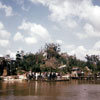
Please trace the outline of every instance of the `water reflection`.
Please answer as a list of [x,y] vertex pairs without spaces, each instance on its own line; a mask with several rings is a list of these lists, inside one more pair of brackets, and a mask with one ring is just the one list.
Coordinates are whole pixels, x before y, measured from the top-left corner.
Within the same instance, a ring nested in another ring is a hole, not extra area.
[[75,80],[74,81],[62,82],[28,82],[24,81],[16,82],[4,82],[0,81],[0,100],[40,100],[38,99],[45,100],[99,100],[100,98],[100,88],[99,90],[100,86],[100,81],[81,81],[83,80],[79,81]]

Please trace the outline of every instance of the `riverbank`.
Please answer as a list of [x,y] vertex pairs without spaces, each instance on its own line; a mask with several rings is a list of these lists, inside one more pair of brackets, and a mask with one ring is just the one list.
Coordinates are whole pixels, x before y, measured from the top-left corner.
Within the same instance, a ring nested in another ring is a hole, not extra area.
[[75,78],[71,77],[64,77],[66,76],[58,77],[54,78],[56,79],[52,78],[45,78],[41,77],[28,79],[28,78],[24,76],[26,75],[21,75],[15,76],[17,75],[13,76],[0,76],[0,80],[5,81],[17,81],[15,82],[20,81],[39,81],[43,82],[41,81],[50,82],[59,82],[63,81],[61,82],[66,81],[78,80],[82,81],[80,80],[87,81],[100,81],[100,77],[95,77],[97,78],[93,77],[73,77]]

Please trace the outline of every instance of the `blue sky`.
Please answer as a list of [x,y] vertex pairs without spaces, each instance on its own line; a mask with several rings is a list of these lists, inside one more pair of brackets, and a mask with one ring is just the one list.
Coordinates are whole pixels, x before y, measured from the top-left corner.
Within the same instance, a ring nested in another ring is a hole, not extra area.
[[17,50],[23,50],[26,52],[34,52],[38,51],[41,47],[43,47],[45,43],[52,43],[52,42],[60,44],[62,52],[66,52],[71,55],[75,55],[80,59],[84,59],[85,55],[87,54],[91,55],[92,54],[100,54],[100,27],[99,29],[100,23],[100,0],[0,0],[0,56],[5,56],[5,55],[10,53],[13,58]]

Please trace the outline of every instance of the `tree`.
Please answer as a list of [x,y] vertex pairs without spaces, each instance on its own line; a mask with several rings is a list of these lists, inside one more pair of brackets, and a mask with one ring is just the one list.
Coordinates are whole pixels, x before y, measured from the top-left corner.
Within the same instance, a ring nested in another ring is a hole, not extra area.
[[94,71],[97,71],[98,67],[97,69],[97,65],[99,65],[99,55],[94,55],[88,56],[90,55],[86,55],[86,57],[85,57],[87,61],[86,64],[88,67]]
[[49,43],[51,44],[46,44],[45,47],[44,51],[47,53],[47,59],[49,59],[53,57],[58,58],[59,58],[60,46],[59,44]]
[[0,77],[3,73],[4,68],[6,65],[6,63],[4,57],[0,57]]

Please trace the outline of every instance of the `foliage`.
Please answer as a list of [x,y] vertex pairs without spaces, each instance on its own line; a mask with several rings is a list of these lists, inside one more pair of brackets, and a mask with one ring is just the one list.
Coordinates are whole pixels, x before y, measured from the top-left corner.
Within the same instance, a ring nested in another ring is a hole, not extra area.
[[[63,71],[64,73],[69,72],[71,71],[72,67],[75,67],[76,66],[83,70],[87,65],[88,67],[88,68],[95,72],[100,71],[100,59],[99,55],[90,55],[92,56],[86,55],[86,61],[81,61],[83,60],[77,59],[77,58],[74,54],[72,57],[72,55],[70,56],[66,53],[61,53],[60,45],[58,44],[50,43],[45,45],[44,49],[43,49],[36,53],[30,53],[24,54],[24,51],[19,52],[19,50],[16,54],[16,60],[12,60],[10,59],[10,55],[8,55],[7,54],[6,59],[1,60],[0,63],[0,75],[4,74],[3,73],[3,69],[7,67],[8,75],[14,75],[18,73],[16,72],[26,71],[24,72],[29,71],[31,71],[29,70],[36,72],[49,71],[47,72],[53,71],[57,72],[58,71]],[[67,65],[65,66],[67,67],[62,70],[59,70],[59,67],[63,65]]]
[[99,55],[90,55],[92,56],[86,55],[85,59],[86,58],[87,59],[86,66],[87,66],[91,69],[92,69],[93,72],[98,71],[100,71],[100,61],[99,57],[100,59]]

